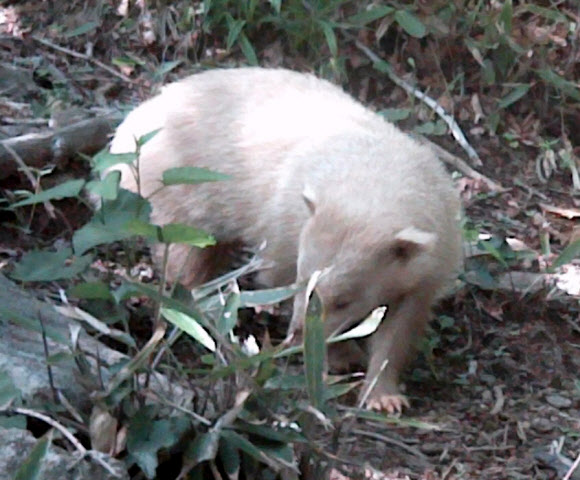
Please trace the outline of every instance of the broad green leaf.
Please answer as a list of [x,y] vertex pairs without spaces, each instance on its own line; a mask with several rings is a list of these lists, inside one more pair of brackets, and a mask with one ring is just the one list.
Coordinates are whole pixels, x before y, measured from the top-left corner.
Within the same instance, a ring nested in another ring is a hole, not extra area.
[[259,62],[253,46],[245,34],[242,32],[239,38],[239,44],[242,51],[249,65],[253,66],[257,66]]
[[411,109],[405,108],[387,108],[389,109],[384,109],[378,112],[382,116],[386,118],[389,122],[395,122],[406,119],[408,118],[411,112]]
[[258,461],[267,465],[271,468],[277,471],[284,465],[272,457],[241,435],[231,430],[224,430],[222,433],[222,438],[230,444],[235,449],[241,450]]
[[155,74],[156,77],[160,77],[172,71],[173,70],[183,62],[182,60],[172,60],[174,61],[170,61],[164,62],[156,69]]
[[20,261],[16,264],[11,276],[16,279],[22,281],[50,281],[75,278],[74,277],[85,270],[92,263],[92,255],[78,256],[73,256],[71,248],[64,248],[55,252],[49,251],[31,251],[24,254]]
[[50,429],[44,436],[39,439],[25,460],[20,465],[13,477],[13,480],[34,480],[41,479],[40,474],[42,467],[42,465],[48,453],[50,445],[51,444],[54,430]]
[[529,12],[538,15],[542,16],[547,19],[552,21],[559,22],[567,22],[568,20],[565,14],[564,14],[559,10],[555,8],[547,8],[530,3],[526,5],[521,5],[517,8],[519,13],[525,12]]
[[206,433],[200,433],[188,444],[185,450],[184,457],[185,462],[188,466],[193,467],[204,461],[214,460],[218,452],[218,448],[220,441],[221,430],[212,429]]
[[269,289],[246,291],[241,292],[240,297],[240,306],[243,308],[277,304],[292,297],[297,293],[305,289],[304,285],[297,284],[286,287],[280,287]]
[[162,129],[160,128],[155,130],[154,130],[147,133],[143,135],[137,139],[137,145],[140,147],[144,146],[144,145],[156,136]]
[[564,265],[570,263],[575,259],[580,258],[580,240],[571,243],[565,248],[554,262],[551,268],[554,269]]
[[407,10],[397,10],[394,15],[396,22],[410,35],[414,37],[421,38],[426,35],[426,29],[424,25],[414,14]]
[[190,425],[190,421],[184,417],[172,417],[168,419],[159,420],[155,419],[155,413],[156,409],[152,407],[145,407],[140,410],[130,419],[127,440],[127,450],[130,456],[138,465],[147,477],[151,479],[155,478],[158,461],[158,454],[161,449],[173,447],[180,439],[183,434]]
[[382,73],[389,74],[390,74],[394,71],[393,70],[391,66],[388,61],[382,60],[378,60],[373,63],[373,68]]
[[34,194],[25,199],[12,204],[11,208],[14,208],[43,202],[53,200],[59,200],[65,198],[78,197],[86,181],[79,179],[76,180],[72,180],[48,189],[36,194]]
[[313,295],[310,301],[304,327],[304,355],[305,371],[308,395],[313,406],[317,409],[322,410],[324,399],[324,382],[326,347],[324,331],[324,326],[323,315],[319,314],[321,308],[320,301],[316,295]]
[[135,235],[141,236],[155,242],[160,242],[162,237],[161,236],[161,227],[158,226],[139,219],[132,219],[125,225],[125,229],[132,234]]
[[201,183],[228,180],[231,178],[230,176],[204,168],[198,167],[176,167],[163,171],[162,181],[165,186],[183,184],[197,184]]
[[75,232],[73,236],[73,244],[74,250],[77,254],[81,254],[98,245],[126,239],[135,235],[125,227],[132,219],[138,219],[147,222],[151,211],[151,207],[148,201],[136,194],[120,188],[117,199],[103,201],[101,208],[85,226]]
[[504,0],[502,10],[499,17],[500,23],[503,24],[504,29],[504,33],[509,36],[512,30],[513,8],[512,0]]
[[282,0],[268,0],[274,10],[277,14],[280,14],[282,4]]
[[240,19],[235,19],[227,12],[225,17],[227,22],[228,34],[226,38],[226,50],[230,51],[231,49],[238,39],[246,22]]
[[237,323],[238,315],[238,310],[240,307],[240,293],[233,291],[228,297],[223,310],[216,324],[217,329],[220,334],[224,336],[233,330]]
[[296,467],[296,459],[294,449],[291,444],[281,443],[267,442],[269,443],[253,441],[257,447],[263,452],[269,456],[281,460],[286,465]]
[[69,32],[65,33],[65,38],[70,38],[82,35],[91,32],[95,30],[99,27],[99,22],[92,21],[84,24],[80,26]]
[[441,120],[437,120],[436,122],[426,122],[413,128],[413,132],[424,135],[443,135],[447,133],[447,126],[445,122]]
[[161,238],[164,243],[176,243],[185,244],[202,248],[215,245],[216,243],[215,239],[205,231],[183,224],[173,223],[162,226],[161,229]]
[[86,184],[85,189],[91,193],[105,200],[112,200],[116,199],[119,191],[119,186],[121,177],[121,173],[116,170],[108,173],[104,179],[91,181]]
[[[260,437],[258,438],[284,443],[307,443],[307,439],[298,431],[290,427],[279,427],[274,428],[266,424],[249,423],[245,421],[238,420],[236,423],[236,430],[248,433],[254,438]],[[302,388],[304,387],[304,383],[302,383]]]
[[97,282],[87,282],[76,285],[68,290],[68,295],[74,297],[81,299],[100,299],[110,301],[115,301],[113,294],[111,293],[111,289],[109,285],[103,282],[95,281]]
[[541,70],[537,70],[538,75],[546,82],[550,84],[554,87],[560,90],[565,94],[571,97],[576,101],[580,101],[580,88],[578,84],[569,80],[568,80],[549,69],[545,69]]
[[21,392],[17,389],[12,380],[12,378],[5,370],[0,370],[0,409],[4,409],[20,398]]
[[115,165],[120,164],[133,164],[137,160],[138,156],[136,152],[114,154],[109,152],[108,149],[103,149],[92,158],[92,168],[94,172],[101,173]]
[[179,311],[168,308],[162,308],[161,313],[165,319],[182,330],[209,350],[213,352],[215,351],[216,347],[215,341],[199,323],[193,318]]
[[346,19],[346,23],[361,27],[392,13],[395,9],[393,7],[386,5],[373,5],[369,8],[365,8],[365,10]]
[[238,449],[225,439],[220,439],[218,454],[224,469],[229,479],[238,479],[241,465],[241,458]]
[[529,90],[531,86],[530,84],[522,84],[516,86],[512,91],[501,99],[498,103],[498,109],[504,109],[521,99]]
[[321,20],[318,22],[322,30],[326,40],[327,45],[333,58],[338,56],[338,48],[337,41],[333,26],[330,22]]

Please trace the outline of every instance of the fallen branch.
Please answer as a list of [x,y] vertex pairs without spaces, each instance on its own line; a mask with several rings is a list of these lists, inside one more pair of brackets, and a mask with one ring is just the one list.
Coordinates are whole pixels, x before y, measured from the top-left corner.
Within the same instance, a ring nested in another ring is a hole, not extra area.
[[92,57],[69,49],[55,44],[36,35],[32,35],[32,39],[48,47],[76,58],[83,59],[92,63],[96,65],[102,69],[119,78],[129,83],[135,83],[135,81],[118,71],[98,60]]
[[58,130],[24,135],[0,141],[0,180],[5,178],[16,172],[21,166],[14,158],[20,158],[29,167],[40,168],[48,164],[61,164],[73,158],[79,153],[90,155],[95,153],[105,147],[113,130],[119,119],[117,114],[112,114],[85,120],[62,128]]
[[466,152],[476,166],[481,166],[482,162],[474,148],[470,145],[458,124],[453,117],[448,114],[436,101],[408,83],[396,75],[391,68],[384,68],[384,66],[389,66],[387,62],[381,58],[360,41],[355,41],[355,45],[375,64],[375,67],[379,67],[380,71],[386,73],[391,81],[415,97],[423,102],[433,110],[442,118],[449,127],[453,136],[459,144]]
[[495,182],[471,167],[463,160],[425,137],[421,135],[413,135],[419,142],[431,148],[440,160],[454,168],[463,174],[475,180],[482,182],[487,186],[489,190],[499,192],[507,190],[500,184]]

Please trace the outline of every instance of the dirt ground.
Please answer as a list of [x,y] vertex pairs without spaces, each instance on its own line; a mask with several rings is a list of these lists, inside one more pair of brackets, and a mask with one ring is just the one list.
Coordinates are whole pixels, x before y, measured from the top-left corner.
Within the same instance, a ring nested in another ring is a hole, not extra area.
[[[412,406],[402,417],[436,424],[437,430],[428,431],[410,426],[360,422],[349,436],[345,456],[359,465],[368,462],[368,479],[562,479],[580,452],[580,286],[561,286],[562,278],[536,290],[535,286],[548,261],[572,239],[578,238],[578,203],[570,193],[572,183],[566,172],[558,171],[545,183],[536,175],[535,151],[531,148],[510,149],[498,138],[471,134],[470,141],[484,162],[477,170],[503,187],[500,192],[488,192],[479,182],[464,176],[459,181],[467,217],[483,232],[506,235],[514,245],[524,245],[532,255],[503,264],[467,251],[467,270],[475,273],[438,309],[428,347],[408,371],[405,384]],[[159,47],[142,45],[133,32],[115,34],[114,22],[109,19],[90,35],[65,37],[54,28],[62,24],[70,31],[92,20],[80,4],[73,2],[66,11],[52,12],[47,8],[37,8],[38,2],[21,2],[20,11],[0,4],[0,39],[0,65],[5,73],[0,80],[0,139],[49,128],[46,119],[94,116],[146,98],[160,82],[185,75],[192,59],[183,57],[184,64],[170,75],[155,76],[161,54]],[[406,98],[389,80],[367,66],[352,69],[349,89],[355,96],[377,108],[394,107]],[[48,223],[38,215],[31,229],[41,243],[50,244],[85,222],[86,210],[70,205],[60,217]],[[0,253],[4,259],[12,259],[35,242],[15,229],[7,229],[0,237]],[[3,192],[26,186],[26,180],[14,176],[0,182]],[[56,172],[58,178],[84,174],[82,166],[71,165]],[[462,152],[449,135],[435,140],[460,157]],[[504,278],[504,287],[485,287],[485,272]],[[570,281],[578,282],[578,264],[566,266]],[[551,238],[554,253],[542,251],[543,234]],[[140,59],[136,62],[112,65],[111,58]],[[282,63],[300,69],[299,60],[288,58]],[[179,56],[178,43],[171,43],[172,59]],[[14,79],[8,80],[7,68],[18,67]],[[335,472],[335,478],[348,478],[349,466],[341,473]],[[525,129],[526,117],[513,120]],[[516,273],[527,272],[530,276],[523,278]],[[580,478],[580,469],[570,478]],[[3,215],[2,222],[15,220]]]

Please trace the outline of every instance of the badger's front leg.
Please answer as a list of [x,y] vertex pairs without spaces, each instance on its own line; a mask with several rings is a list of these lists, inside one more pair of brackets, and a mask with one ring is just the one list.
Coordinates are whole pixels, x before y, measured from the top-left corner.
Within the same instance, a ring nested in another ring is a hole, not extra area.
[[[409,406],[408,399],[399,392],[399,376],[413,352],[414,344],[423,333],[430,316],[432,297],[422,292],[407,295],[399,301],[391,304],[386,318],[375,333],[370,337],[370,359],[364,387],[361,395],[364,396],[374,381],[376,382],[367,398],[366,404],[369,409],[380,410],[390,413],[401,412],[404,406]],[[382,365],[387,364],[381,372]]]

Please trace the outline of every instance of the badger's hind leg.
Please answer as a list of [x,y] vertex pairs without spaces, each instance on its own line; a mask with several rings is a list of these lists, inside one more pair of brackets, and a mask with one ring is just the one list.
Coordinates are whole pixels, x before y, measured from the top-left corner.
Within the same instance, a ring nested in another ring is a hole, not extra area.
[[[210,247],[200,248],[182,244],[174,244],[170,245],[167,258],[166,275],[168,281],[181,283],[184,287],[190,289],[201,285],[213,279],[227,271],[232,264],[239,247],[237,242],[224,242]],[[153,250],[153,259],[160,271],[162,271],[165,245],[157,245]]]

